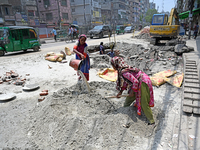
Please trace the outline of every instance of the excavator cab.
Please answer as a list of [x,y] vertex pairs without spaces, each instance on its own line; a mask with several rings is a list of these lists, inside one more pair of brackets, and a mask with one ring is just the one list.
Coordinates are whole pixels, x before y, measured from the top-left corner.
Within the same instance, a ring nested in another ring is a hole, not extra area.
[[153,16],[151,25],[167,25],[168,19],[168,15],[164,14],[154,14]]

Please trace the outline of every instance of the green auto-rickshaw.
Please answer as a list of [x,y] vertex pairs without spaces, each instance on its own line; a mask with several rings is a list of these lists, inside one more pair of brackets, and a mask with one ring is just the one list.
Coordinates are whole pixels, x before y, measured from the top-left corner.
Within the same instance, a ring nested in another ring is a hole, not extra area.
[[27,49],[32,49],[35,51],[39,51],[41,45],[39,42],[39,40],[36,32],[34,28],[30,27],[22,26],[9,26],[7,27],[0,27],[0,56],[2,56],[7,52],[12,52],[19,51],[24,50],[22,51],[27,51]]
[[125,33],[124,28],[125,30],[125,26],[121,25],[117,25],[116,28],[116,34],[124,33],[123,34]]

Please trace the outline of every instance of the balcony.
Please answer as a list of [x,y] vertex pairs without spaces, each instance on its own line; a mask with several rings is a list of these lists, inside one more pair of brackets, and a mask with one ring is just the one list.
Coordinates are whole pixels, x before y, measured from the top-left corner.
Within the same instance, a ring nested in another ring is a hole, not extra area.
[[14,15],[10,16],[4,16],[5,21],[15,21],[15,19]]
[[36,6],[36,1],[34,0],[28,0],[30,1],[26,1],[26,5],[31,6]]
[[104,10],[111,10],[111,3],[110,2],[106,2],[101,4],[101,9]]
[[[70,2],[71,6],[83,6],[84,5],[84,1],[83,0],[79,1],[81,0],[74,0],[74,2],[70,1],[72,2]],[[85,5],[90,5],[90,0],[85,0]]]

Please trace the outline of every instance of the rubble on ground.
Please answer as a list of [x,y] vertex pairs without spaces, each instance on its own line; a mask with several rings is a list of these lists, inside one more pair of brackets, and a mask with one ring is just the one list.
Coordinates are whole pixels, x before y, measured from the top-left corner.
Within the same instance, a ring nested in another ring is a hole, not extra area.
[[[22,86],[24,85],[26,81],[26,77],[19,76],[19,74],[12,70],[7,72],[1,76],[0,77],[0,84],[7,83],[8,84],[12,84]],[[29,75],[28,73],[27,76]]]

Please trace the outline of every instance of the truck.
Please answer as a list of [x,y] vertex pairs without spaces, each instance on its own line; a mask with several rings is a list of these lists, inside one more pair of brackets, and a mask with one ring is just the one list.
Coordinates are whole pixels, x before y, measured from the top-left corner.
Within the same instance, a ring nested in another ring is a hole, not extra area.
[[179,22],[178,14],[175,8],[173,8],[172,7],[169,18],[167,14],[154,14],[152,18],[152,22],[150,28],[150,33],[151,39],[150,44],[157,45],[160,40],[170,40],[176,38],[179,34],[180,27]]

